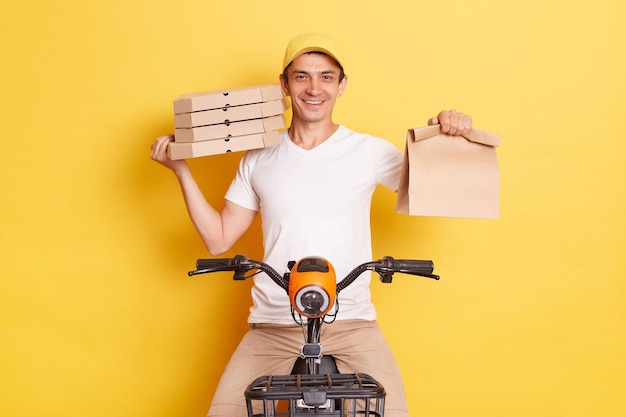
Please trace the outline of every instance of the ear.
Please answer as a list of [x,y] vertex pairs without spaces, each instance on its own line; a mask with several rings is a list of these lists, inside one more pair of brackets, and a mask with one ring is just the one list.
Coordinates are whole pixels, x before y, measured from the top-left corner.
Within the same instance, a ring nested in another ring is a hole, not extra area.
[[285,96],[289,96],[289,87],[287,81],[283,76],[283,74],[280,74],[279,77],[279,82],[280,80],[281,87]]
[[341,97],[347,85],[347,75],[346,75],[339,84],[338,93],[337,97]]

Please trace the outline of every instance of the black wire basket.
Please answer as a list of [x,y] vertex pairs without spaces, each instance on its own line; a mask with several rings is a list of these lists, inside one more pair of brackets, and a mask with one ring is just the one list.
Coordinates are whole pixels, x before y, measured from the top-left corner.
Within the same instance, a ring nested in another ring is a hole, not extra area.
[[369,375],[361,373],[348,374],[303,375],[263,376],[258,378],[248,386],[245,392],[248,413],[248,417],[311,417],[317,415],[323,416],[356,417],[383,417],[384,411],[385,391],[382,385]]

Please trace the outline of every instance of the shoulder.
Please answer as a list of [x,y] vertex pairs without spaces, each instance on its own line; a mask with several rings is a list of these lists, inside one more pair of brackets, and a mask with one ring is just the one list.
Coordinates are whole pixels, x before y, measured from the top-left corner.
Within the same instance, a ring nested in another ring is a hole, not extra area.
[[400,153],[400,150],[392,143],[385,139],[379,137],[364,133],[354,131],[340,124],[339,132],[343,138],[354,141],[358,141],[360,146],[366,147],[374,151],[389,153]]
[[285,142],[288,138],[285,131],[280,134],[280,142],[276,145],[269,146],[267,147],[249,150],[245,153],[242,159],[242,163],[251,164],[255,164],[262,160],[266,160],[274,158],[280,153],[280,149],[286,145]]

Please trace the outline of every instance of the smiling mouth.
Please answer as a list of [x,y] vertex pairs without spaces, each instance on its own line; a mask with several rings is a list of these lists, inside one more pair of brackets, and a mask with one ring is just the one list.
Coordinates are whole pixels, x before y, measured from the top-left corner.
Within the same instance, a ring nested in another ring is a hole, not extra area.
[[306,104],[314,105],[318,105],[323,103],[323,101],[319,100],[304,100]]

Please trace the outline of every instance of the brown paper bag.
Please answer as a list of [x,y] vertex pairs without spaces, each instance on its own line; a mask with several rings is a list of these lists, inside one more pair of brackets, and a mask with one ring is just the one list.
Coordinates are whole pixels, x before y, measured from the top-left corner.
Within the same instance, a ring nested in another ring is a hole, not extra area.
[[442,134],[439,125],[408,130],[407,139],[398,194],[396,211],[408,215],[499,219],[499,173],[496,150],[502,139],[498,136],[475,128],[463,136],[453,136]]

